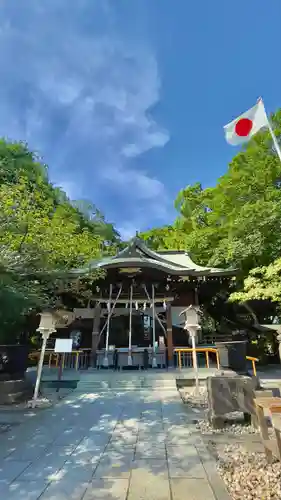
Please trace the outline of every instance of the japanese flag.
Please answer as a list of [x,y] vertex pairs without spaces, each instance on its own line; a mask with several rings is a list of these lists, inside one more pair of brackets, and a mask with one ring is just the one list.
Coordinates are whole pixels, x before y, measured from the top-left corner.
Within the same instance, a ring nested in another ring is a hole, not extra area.
[[225,136],[227,142],[232,145],[238,145],[246,142],[250,140],[260,129],[264,127],[268,127],[268,120],[262,99],[259,99],[256,105],[228,124],[224,126]]

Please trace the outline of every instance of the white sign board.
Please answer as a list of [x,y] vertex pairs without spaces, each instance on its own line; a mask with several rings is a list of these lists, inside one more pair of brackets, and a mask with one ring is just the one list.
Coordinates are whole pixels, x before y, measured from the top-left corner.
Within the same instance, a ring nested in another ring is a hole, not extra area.
[[68,353],[72,352],[72,349],[73,339],[56,339],[55,342],[55,347],[54,351],[57,353]]

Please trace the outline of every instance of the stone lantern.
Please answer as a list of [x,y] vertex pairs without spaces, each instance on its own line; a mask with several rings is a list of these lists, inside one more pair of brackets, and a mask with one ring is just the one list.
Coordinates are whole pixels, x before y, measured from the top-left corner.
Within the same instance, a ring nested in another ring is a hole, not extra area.
[[29,405],[29,406],[34,407],[40,405],[40,401],[38,400],[38,396],[41,378],[43,366],[45,352],[47,343],[47,341],[52,333],[57,332],[55,327],[56,323],[56,319],[54,314],[50,311],[45,311],[40,314],[40,323],[37,329],[41,334],[42,338],[42,345],[40,355],[37,372],[37,376],[33,398]]
[[184,310],[179,314],[185,316],[184,329],[189,332],[192,347],[193,369],[194,367],[195,376],[196,394],[199,395],[199,380],[198,367],[196,349],[196,341],[198,333],[201,328],[199,321],[199,309],[196,305],[191,305]]

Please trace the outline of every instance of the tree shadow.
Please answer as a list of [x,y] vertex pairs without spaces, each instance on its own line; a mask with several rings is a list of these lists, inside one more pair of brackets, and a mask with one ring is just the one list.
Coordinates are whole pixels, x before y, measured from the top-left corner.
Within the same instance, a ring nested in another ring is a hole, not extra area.
[[115,500],[126,499],[129,492],[134,491],[134,495],[140,497],[144,491],[152,493],[155,488],[167,489],[167,499],[170,494],[169,481],[176,481],[182,478],[192,478],[200,480],[208,480],[202,455],[204,449],[200,434],[193,423],[194,413],[183,405],[177,391],[151,390],[140,391],[113,390],[86,394],[75,392],[59,402],[56,406],[45,410],[30,421],[23,422],[17,429],[12,429],[0,438],[0,496],[6,500],[58,500],[77,500],[104,499]]

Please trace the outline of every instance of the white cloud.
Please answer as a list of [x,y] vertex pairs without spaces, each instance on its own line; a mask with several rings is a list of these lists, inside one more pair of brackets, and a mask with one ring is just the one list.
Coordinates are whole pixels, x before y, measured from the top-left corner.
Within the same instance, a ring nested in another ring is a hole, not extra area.
[[[26,0],[21,3],[14,0],[4,0],[0,7],[0,75],[1,79],[0,100],[0,134],[14,138],[24,139],[45,158],[50,167],[51,178],[59,184],[61,179],[72,197],[92,198],[94,202],[122,224],[122,220],[128,220],[128,212],[132,224],[138,224],[138,230],[147,224],[147,220],[164,221],[167,215],[167,194],[163,183],[147,172],[133,166],[135,158],[155,147],[164,147],[170,136],[151,118],[150,109],[159,99],[160,84],[156,60],[151,49],[130,39],[118,28],[111,2],[99,2],[91,0],[80,0],[69,4],[69,0]],[[115,197],[123,197],[118,208],[113,208]]]
[[132,223],[124,221],[124,223],[122,226],[118,226],[117,229],[123,240],[127,241],[134,237],[136,234],[136,228],[134,223]]

